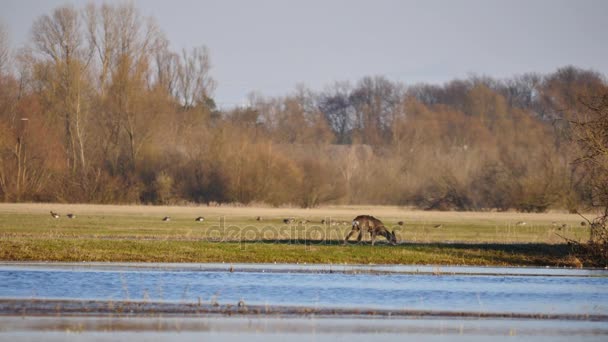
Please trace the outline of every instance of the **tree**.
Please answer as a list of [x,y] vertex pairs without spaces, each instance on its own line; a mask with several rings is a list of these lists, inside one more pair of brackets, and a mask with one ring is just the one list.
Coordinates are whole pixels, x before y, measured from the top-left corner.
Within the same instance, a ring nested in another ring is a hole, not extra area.
[[34,23],[32,31],[32,39],[37,53],[40,57],[37,61],[38,79],[44,83],[44,88],[49,106],[54,114],[63,120],[64,130],[64,145],[69,169],[74,173],[78,170],[85,172],[87,163],[86,152],[86,142],[88,111],[87,103],[88,63],[91,55],[84,43],[79,12],[73,6],[64,6],[54,10],[52,16],[44,15],[37,19]]
[[215,87],[215,82],[209,72],[211,67],[208,49],[203,46],[193,48],[189,53],[186,49],[182,49],[182,53],[178,60],[177,68],[177,86],[176,88],[178,101],[182,104],[184,108],[190,108],[199,105],[208,105],[211,94]]
[[351,142],[353,128],[355,119],[354,108],[349,98],[351,90],[349,83],[336,83],[329,89],[319,95],[318,104],[319,111],[323,113],[336,138],[336,143],[341,144],[347,144]]
[[608,266],[608,88],[604,87],[602,95],[587,98],[580,101],[587,110],[580,113],[577,118],[571,121],[574,126],[574,137],[581,149],[581,155],[574,162],[582,165],[586,170],[587,180],[590,184],[591,198],[591,205],[599,211],[599,215],[590,224],[590,241],[586,244],[575,244],[578,254],[586,258],[588,262],[596,266]]
[[[86,11],[88,40],[96,53],[99,72],[100,101],[103,105],[102,124],[98,126],[104,130],[102,137],[105,141],[102,145],[107,158],[116,167],[120,158],[126,157],[129,170],[133,170],[142,148],[151,139],[155,117],[159,110],[146,111],[150,104],[145,98],[150,95],[150,67],[154,49],[162,45],[161,40],[164,38],[156,24],[151,18],[143,18],[137,9],[131,4],[110,5],[104,4],[99,9],[90,4]],[[162,96],[155,92],[154,100],[162,100]]]
[[391,128],[396,117],[402,96],[404,92],[401,86],[393,83],[382,77],[364,77],[357,85],[350,95],[350,101],[355,110],[355,121],[354,128],[361,143],[377,146],[390,141],[392,131]]

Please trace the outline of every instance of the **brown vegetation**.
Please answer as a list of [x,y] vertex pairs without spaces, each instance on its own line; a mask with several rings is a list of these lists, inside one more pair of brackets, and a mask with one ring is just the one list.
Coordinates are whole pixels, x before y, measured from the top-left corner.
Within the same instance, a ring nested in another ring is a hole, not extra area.
[[177,53],[168,50],[169,43],[151,18],[143,18],[137,9],[127,4],[107,4],[79,9],[66,5],[33,22],[30,48],[8,55],[6,39],[0,39],[0,200],[8,202],[31,201],[174,204],[187,203],[262,203],[311,207],[321,204],[398,204],[438,210],[516,210],[539,213],[553,207],[575,210],[591,205],[597,192],[585,167],[572,163],[580,147],[569,143],[572,133],[571,119],[585,107],[579,99],[605,93],[605,78],[594,72],[567,66],[549,75],[527,74],[504,80],[475,77],[439,85],[404,86],[381,77],[366,77],[354,85],[339,83],[319,93],[301,88],[286,97],[253,99],[249,106],[227,110],[216,109],[212,96],[214,81],[210,76],[209,52],[203,47]]
[[589,201],[591,206],[599,210],[599,215],[592,221],[588,220],[590,232],[590,238],[588,242],[582,243],[575,241],[569,241],[573,244],[575,253],[587,264],[604,267],[608,267],[608,90],[602,94],[585,98],[581,101],[584,107],[571,122],[574,126],[574,136],[581,149],[580,156],[575,163],[585,170],[584,174],[587,180]]

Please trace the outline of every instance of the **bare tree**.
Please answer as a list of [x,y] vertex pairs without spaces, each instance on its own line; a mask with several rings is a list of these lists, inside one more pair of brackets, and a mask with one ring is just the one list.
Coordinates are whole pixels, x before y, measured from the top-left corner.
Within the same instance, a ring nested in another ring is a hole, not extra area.
[[597,266],[608,266],[608,260],[608,88],[604,87],[603,95],[590,97],[581,101],[586,110],[580,113],[576,119],[571,121],[574,126],[574,136],[581,149],[581,155],[575,162],[585,167],[591,193],[592,206],[599,210],[599,214],[590,225],[590,242],[585,245],[575,244],[582,256],[588,258],[587,262]]
[[143,18],[137,9],[131,4],[109,5],[105,4],[98,8],[90,4],[85,11],[87,23],[87,35],[89,43],[96,53],[99,69],[99,82],[105,110],[102,127],[107,133],[103,136],[108,140],[104,144],[107,155],[112,149],[115,160],[122,149],[122,137],[127,139],[126,145],[131,167],[133,167],[140,151],[151,135],[152,117],[148,117],[142,110],[142,98],[150,85],[150,66],[154,50],[159,46],[162,34],[152,18]]
[[348,83],[335,83],[332,87],[320,95],[318,102],[319,110],[324,114],[326,119],[335,135],[338,144],[346,144],[351,142],[351,135],[355,120],[354,115],[354,109],[349,99],[351,88]]
[[179,62],[179,55],[169,50],[169,42],[164,35],[160,35],[158,39],[157,39],[153,48],[154,62],[156,69],[156,84],[167,92],[173,96],[178,97],[177,90],[178,68]]
[[182,50],[181,57],[177,66],[177,86],[178,100],[187,108],[207,103],[210,98],[211,94],[215,87],[215,82],[209,72],[211,67],[208,49],[203,46],[194,48],[189,52],[185,49]]
[[37,19],[34,23],[32,31],[32,38],[37,53],[41,56],[40,63],[46,65],[46,72],[51,76],[46,79],[50,100],[53,104],[55,113],[63,119],[65,131],[65,144],[68,167],[74,172],[78,169],[85,171],[86,165],[86,157],[85,153],[87,110],[86,92],[88,65],[90,53],[85,45],[81,29],[81,21],[78,10],[71,6],[66,6],[55,9],[51,16],[45,15]]

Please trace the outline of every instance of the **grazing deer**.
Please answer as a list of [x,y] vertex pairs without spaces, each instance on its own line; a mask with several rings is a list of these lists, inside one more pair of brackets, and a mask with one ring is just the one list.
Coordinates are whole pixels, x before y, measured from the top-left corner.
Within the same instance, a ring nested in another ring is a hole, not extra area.
[[345,245],[351,236],[357,232],[359,233],[356,241],[361,241],[364,231],[370,232],[371,237],[372,245],[374,245],[376,236],[380,235],[385,237],[392,245],[396,244],[397,240],[394,232],[389,232],[381,221],[374,217],[369,215],[360,215],[355,218],[352,222],[352,229],[345,238],[344,243]]
[[381,235],[379,236],[384,236],[391,245],[395,245],[397,242],[396,236],[394,232],[395,231],[390,232],[384,226],[374,227],[371,233],[371,236],[372,246],[374,245],[376,236]]

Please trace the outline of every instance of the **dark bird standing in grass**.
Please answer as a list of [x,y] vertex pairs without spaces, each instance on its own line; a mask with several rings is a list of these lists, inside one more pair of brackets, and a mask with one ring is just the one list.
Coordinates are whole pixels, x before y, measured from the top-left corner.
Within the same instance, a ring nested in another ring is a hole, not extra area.
[[403,221],[399,221],[396,223],[400,226],[403,226],[404,224],[404,222]]
[[57,213],[56,212],[50,211],[51,216],[56,219],[60,217],[61,216]]
[[172,219],[168,216],[166,216],[161,220],[164,221],[169,221]]
[[199,222],[203,222],[205,219],[204,217],[200,216],[196,218],[195,221]]
[[70,219],[72,219],[76,218],[76,215],[71,213],[68,213],[66,216]]

